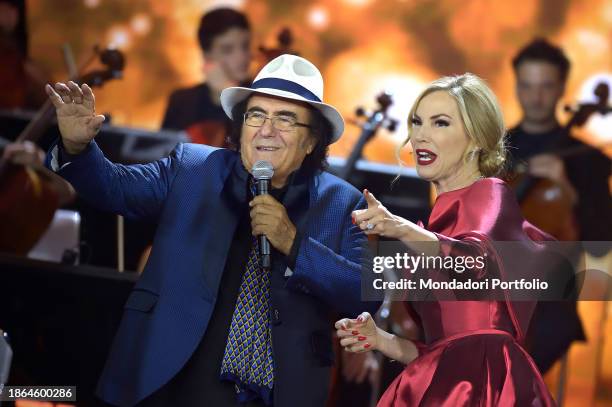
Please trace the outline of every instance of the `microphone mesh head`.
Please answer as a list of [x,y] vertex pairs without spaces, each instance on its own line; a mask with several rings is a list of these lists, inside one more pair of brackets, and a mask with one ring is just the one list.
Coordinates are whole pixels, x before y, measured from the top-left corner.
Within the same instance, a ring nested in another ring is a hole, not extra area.
[[252,168],[252,173],[253,177],[257,180],[264,179],[271,179],[274,173],[274,170],[271,163],[267,161],[261,160],[255,163]]

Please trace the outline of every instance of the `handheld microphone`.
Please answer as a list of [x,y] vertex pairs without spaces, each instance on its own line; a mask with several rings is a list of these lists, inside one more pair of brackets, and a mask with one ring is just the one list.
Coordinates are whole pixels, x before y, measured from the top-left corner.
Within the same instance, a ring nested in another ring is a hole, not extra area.
[[[252,168],[252,174],[256,182],[256,196],[267,194],[269,193],[270,184],[274,173],[274,170],[271,163],[267,161],[260,160],[255,163]],[[258,235],[259,243],[260,264],[262,268],[267,269],[271,268],[270,243],[265,235]]]

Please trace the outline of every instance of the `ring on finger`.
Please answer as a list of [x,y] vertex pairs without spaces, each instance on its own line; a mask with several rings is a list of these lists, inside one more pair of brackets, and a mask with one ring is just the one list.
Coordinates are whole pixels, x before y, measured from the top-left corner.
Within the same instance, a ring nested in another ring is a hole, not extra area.
[[371,230],[374,229],[375,225],[371,223],[367,223],[366,228],[367,230]]

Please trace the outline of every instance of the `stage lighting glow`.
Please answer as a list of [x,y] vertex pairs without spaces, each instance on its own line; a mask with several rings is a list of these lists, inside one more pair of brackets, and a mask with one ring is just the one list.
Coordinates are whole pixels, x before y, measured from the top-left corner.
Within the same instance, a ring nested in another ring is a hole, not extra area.
[[584,48],[585,50],[594,55],[604,54],[609,52],[609,47],[607,38],[600,34],[591,30],[584,29],[576,31],[576,35],[579,42]]
[[144,35],[148,34],[151,28],[151,21],[148,15],[144,14],[136,14],[131,20],[130,25],[133,32],[140,35]]
[[355,6],[361,6],[359,7],[365,6],[371,3],[371,0],[344,0],[344,2],[350,5]]
[[612,24],[612,2],[606,2],[602,7],[602,11],[601,15],[604,20],[608,23]]
[[131,45],[131,36],[129,30],[122,26],[115,26],[110,29],[107,35],[108,41],[108,48],[127,50]]
[[311,26],[315,29],[320,30],[327,28],[329,21],[329,17],[328,13],[326,9],[322,7],[316,7],[311,9],[308,15],[308,21]]
[[84,0],[84,5],[89,8],[95,8],[99,6],[100,2],[100,0]]
[[[227,7],[237,9],[243,9],[245,0],[215,0],[211,1],[208,1],[202,11],[205,12],[211,9],[219,7]],[[193,2],[196,3],[201,3],[199,2]]]

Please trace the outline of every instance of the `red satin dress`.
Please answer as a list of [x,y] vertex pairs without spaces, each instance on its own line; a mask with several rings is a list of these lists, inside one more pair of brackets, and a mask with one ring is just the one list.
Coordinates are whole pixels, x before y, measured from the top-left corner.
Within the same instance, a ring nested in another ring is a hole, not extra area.
[[[420,353],[393,382],[380,399],[378,406],[449,406],[555,406],[554,402],[533,361],[522,346],[535,302],[488,301],[445,301],[411,302],[407,305],[424,332],[425,343],[416,343]],[[542,241],[552,239],[524,220],[512,190],[500,179],[486,177],[465,188],[440,194],[432,210],[427,229],[435,233],[442,242],[467,239],[482,241],[510,241],[521,240]]]

